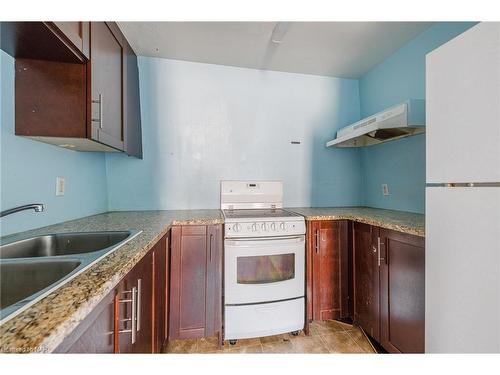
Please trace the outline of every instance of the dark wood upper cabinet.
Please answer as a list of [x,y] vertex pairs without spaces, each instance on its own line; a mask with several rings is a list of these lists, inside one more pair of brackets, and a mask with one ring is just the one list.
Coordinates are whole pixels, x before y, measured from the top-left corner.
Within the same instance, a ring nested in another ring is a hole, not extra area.
[[137,57],[116,24],[112,22],[2,22],[2,48],[16,58],[15,81],[15,134],[73,150],[117,152],[123,151],[129,155],[142,158],[142,142]]
[[388,352],[399,353],[424,353],[425,338],[425,238],[380,228],[381,248],[380,287],[380,320],[381,328],[380,342]]
[[88,58],[88,50],[89,46],[88,35],[88,22],[1,22],[1,49],[16,58],[42,60],[72,63],[85,63]]
[[67,21],[63,22],[59,21],[60,22],[52,22],[64,35],[81,53],[85,58],[90,59],[90,43],[89,32],[90,22],[74,21]]
[[124,101],[123,112],[124,134],[124,151],[129,155],[142,159],[142,134],[140,104],[139,79],[138,64],[137,57],[126,40],[124,38],[123,49],[124,56],[123,59],[123,83]]
[[310,221],[306,224],[308,228],[307,249],[307,276],[307,313],[308,321],[313,320],[339,319],[347,317],[349,313],[348,294],[348,222],[344,220],[338,221],[325,221]]
[[200,337],[211,336],[217,333],[221,334],[221,316],[220,312],[222,308],[221,295],[222,284],[221,277],[221,250],[222,244],[221,235],[222,231],[220,225],[214,226],[174,226],[171,231],[171,243],[170,304],[169,308],[170,316],[169,339],[199,338]]
[[379,340],[380,334],[379,303],[379,273],[377,248],[378,244],[378,228],[369,225],[355,222],[353,225],[353,242],[354,246],[353,251],[353,266],[354,270],[353,274],[354,302],[354,322],[360,326],[374,339]]
[[122,46],[105,22],[91,22],[90,29],[90,68],[89,73],[91,77],[91,117],[90,121],[91,127],[91,137],[92,139],[115,148],[119,150],[123,150],[123,122],[122,111],[123,89],[122,78],[123,74],[122,69],[122,60],[124,57]]

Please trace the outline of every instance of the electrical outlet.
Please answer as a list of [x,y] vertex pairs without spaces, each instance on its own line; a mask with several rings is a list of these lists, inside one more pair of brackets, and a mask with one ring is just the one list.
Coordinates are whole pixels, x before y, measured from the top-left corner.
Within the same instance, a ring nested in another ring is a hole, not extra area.
[[56,177],[56,196],[64,196],[65,192],[65,178],[63,177]]
[[387,184],[383,184],[381,185],[382,187],[382,193],[384,196],[388,196],[389,194],[389,189]]

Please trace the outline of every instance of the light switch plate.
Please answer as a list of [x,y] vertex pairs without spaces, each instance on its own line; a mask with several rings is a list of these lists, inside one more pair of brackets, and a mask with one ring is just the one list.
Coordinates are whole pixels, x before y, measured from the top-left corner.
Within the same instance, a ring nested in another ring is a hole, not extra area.
[[63,177],[56,177],[56,196],[64,196],[65,192],[65,178]]
[[383,184],[381,185],[382,189],[382,193],[384,196],[388,196],[389,194],[389,189],[387,184]]

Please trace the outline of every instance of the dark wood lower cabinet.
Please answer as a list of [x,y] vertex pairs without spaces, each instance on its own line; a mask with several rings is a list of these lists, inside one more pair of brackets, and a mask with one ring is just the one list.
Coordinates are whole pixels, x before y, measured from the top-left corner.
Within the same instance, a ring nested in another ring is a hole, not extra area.
[[348,296],[348,222],[344,220],[337,221],[323,220],[321,221],[311,221],[307,223],[308,232],[307,239],[306,271],[307,285],[307,313],[308,321],[313,320],[338,319],[347,317],[349,313]]
[[153,252],[151,251],[125,276],[120,285],[121,298],[119,302],[119,319],[122,333],[119,333],[119,348],[121,353],[153,353]]
[[168,337],[168,312],[169,280],[169,235],[167,234],[153,249],[153,257],[154,283],[153,330],[154,338],[153,345],[154,343],[153,352],[161,352],[163,346]]
[[115,300],[118,292],[114,291],[108,294],[90,314],[63,342],[57,349],[56,352],[79,353],[114,353],[116,348],[115,333]]
[[222,303],[221,299],[222,283],[222,226],[217,224],[212,226],[174,226],[171,231],[171,267],[170,274],[171,282],[170,286],[169,327],[169,340],[205,337],[212,336],[217,333],[221,336],[221,315]]
[[425,238],[354,222],[353,237],[354,249],[353,275],[354,283],[354,322],[364,329],[366,333],[381,344],[390,353],[423,353],[425,340]]
[[377,252],[378,238],[378,228],[365,224],[357,222],[353,224],[353,271],[354,299],[354,322],[364,329],[372,338],[378,340],[380,336],[379,305],[379,272]]
[[89,315],[57,348],[55,352],[80,353],[147,353],[160,352],[168,331],[167,309],[168,305],[168,245],[169,235],[167,234],[153,246],[151,250],[144,256],[120,282],[113,291],[109,293]]
[[387,351],[394,353],[423,353],[425,348],[425,244],[424,238],[384,229],[380,229],[381,247],[381,256],[383,260],[380,267],[380,342]]

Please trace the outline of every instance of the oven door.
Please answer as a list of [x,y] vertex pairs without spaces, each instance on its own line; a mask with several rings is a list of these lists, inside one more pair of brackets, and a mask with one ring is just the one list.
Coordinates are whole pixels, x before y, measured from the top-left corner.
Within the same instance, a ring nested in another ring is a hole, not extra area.
[[305,254],[305,239],[303,235],[291,237],[250,239],[225,239],[225,305],[267,302],[283,300],[304,296]]

